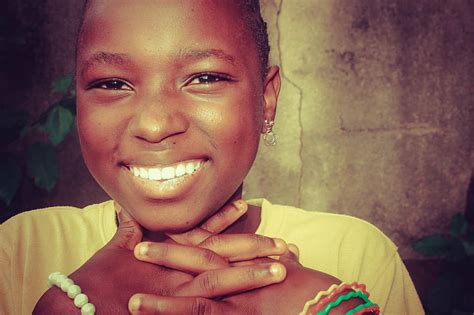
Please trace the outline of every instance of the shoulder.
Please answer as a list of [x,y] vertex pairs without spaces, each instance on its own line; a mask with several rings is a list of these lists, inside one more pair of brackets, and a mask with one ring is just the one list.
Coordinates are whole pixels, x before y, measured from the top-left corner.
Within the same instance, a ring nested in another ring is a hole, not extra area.
[[0,225],[3,229],[23,223],[27,224],[45,220],[43,223],[51,222],[51,220],[56,221],[64,221],[85,218],[85,219],[98,216],[104,211],[112,206],[112,201],[107,201],[98,204],[94,204],[81,208],[69,206],[56,206],[26,211],[12,217]]
[[381,265],[386,264],[398,255],[397,247],[385,234],[372,224],[366,221],[352,216],[315,211],[309,211],[290,206],[270,204],[267,200],[261,201],[262,211],[261,224],[257,233],[275,237],[279,237],[290,243],[296,244],[300,249],[300,259],[305,266],[345,278],[352,278],[360,269],[370,265],[370,261]]
[[372,224],[362,219],[353,216],[316,211],[310,211],[295,207],[284,205],[272,204],[266,200],[262,200],[262,219],[261,227],[274,232],[304,235],[317,235],[325,240],[338,239],[350,242],[364,242],[369,239],[379,243],[383,243],[393,250],[397,249],[393,243],[382,231]]
[[374,299],[381,307],[383,312],[389,314],[422,314],[423,312],[413,285],[409,276],[398,253],[396,245],[379,229],[369,222],[352,216],[314,211],[306,211],[295,207],[271,204],[267,201],[260,199],[259,204],[262,208],[262,223],[257,232],[263,234],[268,233],[273,237],[279,237],[297,245],[300,250],[300,262],[306,267],[328,273],[348,283],[356,281],[367,285]]
[[63,206],[46,208],[25,212],[13,217],[0,225],[0,292],[5,292],[12,302],[12,307],[18,310],[22,308],[27,311],[32,309],[40,296],[47,289],[45,280],[52,271],[59,271],[68,274],[80,266],[108,241],[106,232],[107,226],[114,226],[114,211],[112,202],[104,202],[104,203],[88,206],[82,209],[73,207]]
[[68,206],[58,206],[32,210],[21,213],[11,218],[0,225],[0,235],[5,239],[15,240],[33,238],[48,238],[59,233],[75,233],[79,230],[86,229],[93,226],[99,229],[101,228],[105,217],[110,216],[113,212],[113,205],[112,201],[107,201],[102,203],[90,205],[84,208],[79,208]]

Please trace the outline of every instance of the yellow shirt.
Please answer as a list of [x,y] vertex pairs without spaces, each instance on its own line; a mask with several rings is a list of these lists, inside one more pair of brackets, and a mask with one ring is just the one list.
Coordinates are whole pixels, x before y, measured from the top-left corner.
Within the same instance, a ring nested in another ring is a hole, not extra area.
[[[345,282],[357,281],[366,284],[371,295],[371,300],[379,304],[383,314],[424,314],[416,292],[407,271],[398,254],[396,246],[379,230],[367,222],[348,216],[316,212],[309,212],[291,207],[271,204],[265,200],[254,200],[249,203],[262,206],[262,219],[256,234],[282,238],[289,243],[295,243],[300,248],[300,261],[304,266],[333,275]],[[36,302],[47,289],[47,277],[51,272],[58,271],[69,274],[76,270],[99,249],[109,241],[116,231],[113,202],[109,201],[81,209],[70,207],[55,207],[23,213],[12,218],[0,226],[0,314],[31,314]]]

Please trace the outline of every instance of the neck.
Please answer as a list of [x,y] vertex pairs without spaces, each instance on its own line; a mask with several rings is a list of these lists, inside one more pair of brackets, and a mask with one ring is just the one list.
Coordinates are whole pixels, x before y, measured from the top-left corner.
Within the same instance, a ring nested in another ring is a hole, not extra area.
[[[249,205],[246,213],[235,222],[231,225],[222,233],[229,234],[241,234],[245,233],[248,234],[255,233],[260,223],[260,207]],[[144,240],[160,242],[165,240],[168,238],[165,233],[160,233],[148,231],[144,231]],[[222,207],[237,200],[242,199],[242,186],[241,184],[234,194],[223,204],[221,208],[216,209],[212,214],[213,215],[219,211],[220,211]]]

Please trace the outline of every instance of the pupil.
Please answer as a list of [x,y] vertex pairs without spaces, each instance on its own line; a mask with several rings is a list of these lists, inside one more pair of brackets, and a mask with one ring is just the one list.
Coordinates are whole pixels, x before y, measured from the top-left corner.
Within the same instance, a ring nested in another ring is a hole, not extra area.
[[122,85],[121,82],[117,81],[118,80],[114,80],[109,82],[109,87],[113,89],[119,89],[121,86]]
[[218,81],[218,78],[215,76],[208,75],[203,75],[205,76],[202,76],[200,81],[202,82],[200,83],[206,83]]

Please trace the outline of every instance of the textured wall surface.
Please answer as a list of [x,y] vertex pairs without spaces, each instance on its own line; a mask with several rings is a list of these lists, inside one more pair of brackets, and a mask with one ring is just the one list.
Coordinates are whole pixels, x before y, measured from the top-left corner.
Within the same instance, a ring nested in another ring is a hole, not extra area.
[[[272,46],[272,60],[282,67],[283,83],[275,130],[280,137],[277,147],[263,147],[245,186],[246,197],[263,196],[275,202],[300,206],[307,209],[349,214],[363,218],[377,225],[398,244],[404,257],[414,256],[408,245],[419,236],[443,229],[452,213],[464,210],[466,189],[474,165],[472,151],[473,140],[474,74],[473,20],[474,2],[467,0],[450,1],[310,0],[263,0],[263,10],[268,22]],[[2,78],[3,104],[28,108],[33,112],[40,112],[52,99],[49,90],[50,81],[73,70],[74,39],[82,1],[44,0],[40,1],[10,1],[7,7],[8,23],[25,34],[26,47],[10,53],[7,75]],[[27,181],[23,182],[22,191],[14,203],[19,210],[59,204],[83,205],[106,198],[86,171],[81,159],[76,134],[59,146],[61,170],[60,185],[49,195],[42,194]],[[5,89],[7,81],[12,81],[9,90]]]
[[474,58],[473,34],[474,30],[474,3],[467,1],[400,1],[266,0],[265,10],[272,38],[273,60],[281,66],[284,79],[275,129],[280,136],[278,146],[269,148],[263,147],[245,188],[249,196],[263,195],[277,202],[299,205],[303,208],[355,215],[374,223],[396,242],[405,257],[412,256],[409,245],[416,237],[445,228],[452,213],[464,210],[467,186],[472,172]]

